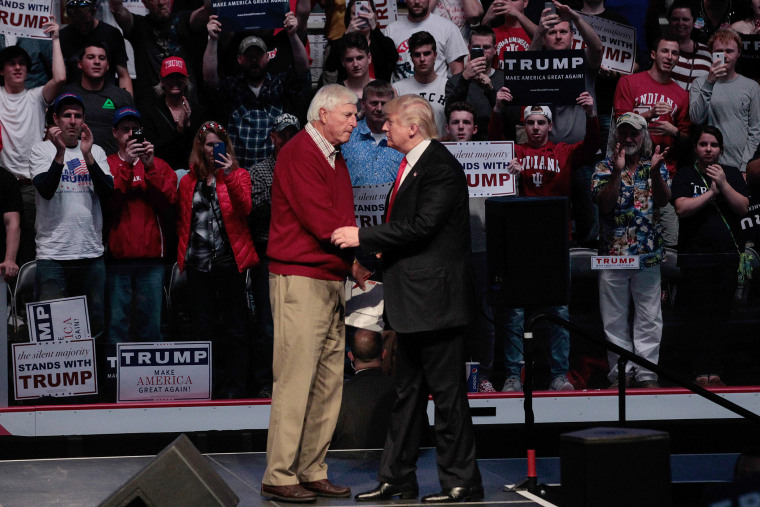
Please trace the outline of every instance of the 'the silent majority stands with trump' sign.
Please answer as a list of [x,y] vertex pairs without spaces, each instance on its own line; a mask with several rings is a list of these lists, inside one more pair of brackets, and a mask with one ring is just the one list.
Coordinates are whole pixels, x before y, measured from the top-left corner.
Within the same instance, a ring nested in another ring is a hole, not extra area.
[[43,396],[67,396],[97,394],[94,340],[87,340],[19,343],[13,344],[14,382],[14,391],[16,399],[31,399]]
[[[632,27],[599,17],[580,13],[599,36],[604,48],[603,52],[602,67],[625,74],[632,74],[636,56],[635,46],[636,36],[636,29]],[[585,49],[586,45],[577,28],[573,25],[573,49]]]
[[42,38],[46,38],[42,26],[49,20],[51,11],[51,4],[50,0],[0,0],[0,33],[10,35],[14,35],[19,37]]
[[[514,143],[510,141],[493,141],[491,142],[462,142],[458,143],[450,142],[444,144],[460,163],[464,170],[468,186],[470,197],[482,197],[514,195],[516,191],[515,180],[508,172],[507,165],[512,160],[514,151]],[[389,183],[381,185],[353,186],[356,227],[367,227],[381,224],[385,209],[385,202],[393,183]]]
[[43,396],[68,396],[98,394],[94,342],[90,337],[90,327],[85,296],[75,297],[26,304],[30,343],[13,343],[14,392],[17,399],[31,399]]

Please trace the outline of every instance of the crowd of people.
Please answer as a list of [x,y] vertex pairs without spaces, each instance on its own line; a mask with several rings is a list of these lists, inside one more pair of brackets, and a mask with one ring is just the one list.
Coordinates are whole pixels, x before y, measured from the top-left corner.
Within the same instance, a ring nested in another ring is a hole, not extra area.
[[[306,26],[312,3],[294,0],[279,29],[236,33],[228,30],[206,1],[144,0],[148,15],[133,14],[121,0],[110,0],[106,12],[93,0],[70,0],[64,4],[69,23],[61,30],[54,16],[43,27],[48,40],[2,37],[0,55],[0,195],[4,222],[0,274],[11,280],[24,262],[36,260],[35,299],[86,295],[92,335],[101,343],[162,340],[162,289],[169,264],[187,274],[193,339],[210,339],[214,345],[214,398],[273,397],[263,496],[300,501],[350,495],[350,490],[328,482],[323,459],[340,411],[345,358],[344,281],[350,275],[361,287],[374,272],[385,283],[385,326],[397,334],[394,349],[382,351],[380,335],[352,334],[350,360],[364,369],[377,369],[387,353],[394,356],[393,373],[397,399],[384,425],[390,427],[377,488],[358,496],[361,501],[418,495],[413,458],[419,438],[429,389],[441,414],[436,438],[451,443],[438,450],[442,492],[426,502],[482,499],[461,365],[466,355],[481,364],[480,392],[493,392],[494,350],[503,349],[504,391],[522,391],[522,332],[527,315],[546,311],[568,319],[569,307],[520,308],[486,304],[485,198],[468,198],[462,168],[437,139],[456,142],[513,140],[516,154],[508,166],[520,197],[568,196],[573,208],[567,234],[573,244],[597,247],[600,255],[637,257],[635,269],[601,271],[598,282],[601,317],[608,340],[657,364],[663,329],[660,268],[666,245],[677,249],[682,275],[676,305],[693,332],[692,366],[695,382],[705,387],[722,387],[727,325],[738,280],[747,275],[741,219],[748,211],[750,188],[760,182],[760,84],[741,56],[760,30],[760,2],[700,0],[553,3],[552,9],[537,0],[450,1],[406,0],[406,14],[381,29],[373,0],[326,3],[325,54],[317,88],[313,86]],[[570,105],[520,103],[509,88],[503,57],[514,51],[559,51],[572,48],[574,32],[583,40],[585,89]],[[605,45],[585,16],[595,16],[638,28],[635,72],[624,76],[604,65]],[[392,184],[382,225],[357,230],[351,186]],[[568,330],[552,325],[548,331],[550,390],[573,391]],[[628,362],[620,373],[616,354],[609,353],[609,382],[644,388],[659,387],[656,373]],[[133,47],[135,76],[130,77],[125,40]],[[667,22],[660,34],[646,20],[663,15]],[[257,317],[252,327],[249,298],[253,300]]]
[[[43,27],[48,39],[0,39],[0,119],[3,232],[2,275],[11,280],[23,263],[36,259],[35,298],[46,299],[85,294],[94,337],[106,343],[162,340],[161,295],[168,263],[187,273],[194,338],[225,339],[213,385],[216,397],[272,396],[272,357],[277,358],[277,318],[269,273],[339,280],[350,271],[361,280],[372,270],[391,276],[388,259],[379,260],[361,247],[354,267],[344,271],[348,253],[327,268],[317,251],[336,228],[353,224],[351,197],[326,186],[327,195],[314,194],[326,181],[288,181],[284,166],[300,161],[305,152],[282,151],[321,116],[311,100],[317,91],[338,85],[355,97],[355,111],[331,127],[352,186],[394,183],[405,160],[386,106],[395,96],[420,96],[434,111],[429,137],[453,142],[514,140],[516,157],[508,164],[520,196],[568,196],[573,206],[568,232],[572,244],[598,248],[601,256],[638,256],[639,269],[600,272],[600,311],[607,339],[657,364],[662,334],[660,271],[665,246],[677,248],[682,277],[676,306],[701,338],[692,346],[694,379],[702,386],[721,386],[727,326],[746,242],[738,222],[747,213],[749,189],[760,182],[760,78],[742,56],[760,30],[760,1],[689,0],[621,2],[586,0],[547,7],[535,0],[453,1],[407,0],[406,14],[381,29],[373,0],[325,3],[327,45],[317,88],[313,86],[306,26],[312,3],[293,0],[279,30],[230,32],[206,2],[144,0],[148,15],[135,15],[119,0],[111,0],[105,10],[93,0],[69,0],[65,5],[68,25],[61,30],[54,16]],[[504,55],[516,51],[555,51],[573,48],[574,32],[585,42],[585,89],[573,105],[522,104],[505,84]],[[515,308],[496,305],[481,309],[467,329],[467,354],[481,364],[480,391],[493,392],[494,350],[504,350],[505,391],[521,391],[522,331],[526,315],[545,310],[567,319],[569,307]],[[626,76],[604,66],[604,44],[585,16],[595,16],[638,28],[635,72]],[[474,290],[469,304],[479,304],[486,289],[485,198],[470,198],[470,266]],[[553,326],[549,333],[550,390],[574,390],[569,370],[570,337],[564,328]],[[314,201],[306,234],[296,231],[278,199],[292,205]],[[655,373],[628,363],[625,374],[629,386],[658,387]],[[337,207],[346,212],[340,223],[325,219],[324,211]],[[609,381],[618,382],[617,356],[609,354]],[[133,47],[135,76],[130,76],[125,40]],[[256,306],[256,322],[251,326],[246,290]],[[386,322],[396,332],[406,324]],[[247,384],[251,369],[256,387]]]

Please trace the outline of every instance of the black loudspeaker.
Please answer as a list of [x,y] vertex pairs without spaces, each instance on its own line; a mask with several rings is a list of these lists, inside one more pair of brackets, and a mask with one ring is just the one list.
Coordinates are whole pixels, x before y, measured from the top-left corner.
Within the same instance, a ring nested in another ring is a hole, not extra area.
[[498,197],[486,199],[486,229],[488,278],[491,295],[494,301],[513,307],[548,306],[567,305],[569,300],[569,220],[568,199],[564,197]]
[[101,503],[99,507],[127,506],[131,507],[152,506],[236,506],[240,500],[233,491],[213,469],[207,458],[201,455],[188,438],[183,433],[156,456],[151,462],[108,498]]
[[670,469],[669,436],[664,432],[643,429],[609,428],[600,427],[565,434],[560,437],[562,507],[587,506],[646,507],[673,506]]

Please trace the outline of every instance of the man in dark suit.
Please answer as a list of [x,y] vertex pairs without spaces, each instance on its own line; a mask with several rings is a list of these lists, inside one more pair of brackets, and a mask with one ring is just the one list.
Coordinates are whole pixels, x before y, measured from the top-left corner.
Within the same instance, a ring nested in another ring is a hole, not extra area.
[[459,502],[483,499],[482,480],[475,457],[475,444],[465,385],[463,344],[465,327],[473,315],[472,285],[469,268],[470,240],[467,184],[461,165],[436,139],[436,127],[430,105],[419,96],[405,95],[388,102],[385,107],[387,119],[384,129],[390,146],[405,154],[397,178],[386,205],[386,224],[368,228],[341,227],[332,234],[332,242],[342,248],[361,246],[363,251],[382,254],[387,323],[398,333],[398,350],[394,382],[398,399],[394,407],[378,476],[380,483],[374,490],[357,495],[357,500],[372,501],[396,497],[413,498],[419,493],[415,473],[421,431],[426,424],[427,395],[432,393],[436,408],[435,430],[438,470],[442,492],[423,497],[423,503]]
[[364,329],[358,329],[351,340],[348,354],[356,373],[343,387],[342,401],[334,435],[330,445],[330,449],[360,449],[379,448],[383,446],[389,425],[390,416],[396,397],[393,381],[381,370],[382,362],[386,355],[381,334],[377,332]]

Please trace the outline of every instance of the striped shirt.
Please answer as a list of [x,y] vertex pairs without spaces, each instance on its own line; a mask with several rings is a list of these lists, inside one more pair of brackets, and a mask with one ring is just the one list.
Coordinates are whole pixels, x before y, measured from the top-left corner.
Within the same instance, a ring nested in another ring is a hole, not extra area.
[[694,41],[695,52],[681,52],[677,62],[672,70],[671,76],[674,81],[685,90],[688,91],[695,78],[702,76],[706,76],[709,72],[712,62],[712,58],[707,46],[701,43]]

